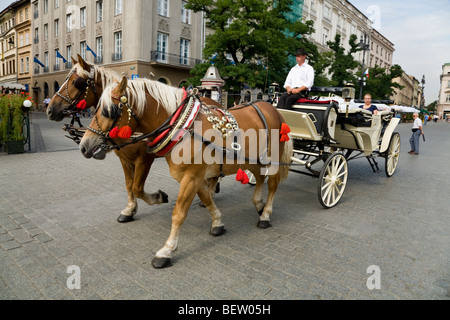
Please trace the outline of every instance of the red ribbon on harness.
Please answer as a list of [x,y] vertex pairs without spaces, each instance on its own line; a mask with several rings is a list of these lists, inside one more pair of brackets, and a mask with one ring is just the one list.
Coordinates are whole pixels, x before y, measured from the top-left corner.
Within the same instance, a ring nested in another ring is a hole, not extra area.
[[241,169],[239,169],[236,176],[236,181],[238,181],[242,183],[243,184],[247,184],[249,183],[249,179],[247,174],[246,173],[246,172]]
[[289,136],[288,135],[291,131],[289,127],[286,123],[282,123],[280,131],[280,136],[281,134],[280,140],[281,142],[285,142],[290,140]]
[[86,100],[82,99],[84,100],[82,100],[77,104],[77,108],[81,110],[83,110],[87,107],[87,103]]

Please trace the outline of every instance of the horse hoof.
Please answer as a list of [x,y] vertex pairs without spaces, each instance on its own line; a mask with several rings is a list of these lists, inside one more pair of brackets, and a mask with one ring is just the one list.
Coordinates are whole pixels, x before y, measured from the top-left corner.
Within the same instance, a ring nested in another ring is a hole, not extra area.
[[159,269],[169,267],[173,264],[171,264],[171,260],[170,258],[158,257],[154,257],[152,261],[152,265],[154,268]]
[[120,223],[125,223],[129,222],[134,221],[134,220],[133,216],[129,216],[123,215],[122,214],[118,217],[117,221]]
[[262,221],[260,220],[257,225],[258,228],[262,229],[266,229],[270,227],[271,227],[271,225],[269,221]]
[[225,230],[224,226],[219,226],[221,227],[216,227],[212,228],[212,230],[210,232],[211,235],[215,237],[223,235],[226,231],[226,228]]
[[168,203],[168,195],[164,192],[160,190],[157,191],[159,192],[162,199],[162,203]]

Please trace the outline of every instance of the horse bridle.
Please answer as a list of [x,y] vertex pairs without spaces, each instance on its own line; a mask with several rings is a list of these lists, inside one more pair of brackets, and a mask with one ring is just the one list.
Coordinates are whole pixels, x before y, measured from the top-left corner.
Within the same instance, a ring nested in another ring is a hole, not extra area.
[[69,80],[73,74],[78,70],[75,68],[70,72],[66,79],[61,88],[66,84],[66,96],[62,95],[59,91],[54,94],[58,96],[64,100],[69,103],[68,110],[64,111],[65,114],[70,114],[76,111],[78,103],[81,101],[80,98],[83,94],[84,90],[84,99],[85,101],[89,93],[89,90],[91,87],[97,101],[98,99],[97,91],[95,85],[95,78],[94,69],[95,68],[91,67],[91,73],[87,79],[80,77],[76,80],[75,87],[79,92],[75,99],[71,99],[70,96],[68,86],[69,88]]

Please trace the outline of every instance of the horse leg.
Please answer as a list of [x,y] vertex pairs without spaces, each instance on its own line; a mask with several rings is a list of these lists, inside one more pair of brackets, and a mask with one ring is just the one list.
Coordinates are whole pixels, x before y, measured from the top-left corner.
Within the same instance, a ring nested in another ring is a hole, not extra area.
[[273,205],[273,200],[278,187],[279,182],[279,178],[278,175],[271,175],[273,176],[269,176],[268,183],[268,194],[267,201],[260,216],[260,219],[258,223],[258,228],[265,229],[269,227],[271,227],[270,222],[270,218],[272,213]]
[[[211,229],[210,234],[214,236],[214,237],[219,236],[225,233],[224,225],[221,220],[222,215],[220,211],[215,204],[213,200],[213,196],[215,192],[216,183],[214,183],[214,189],[211,188],[211,184],[207,185],[206,181],[200,188],[197,194],[202,202],[206,207],[209,211],[213,220]],[[213,193],[210,191],[213,190]]]
[[144,186],[150,170],[152,164],[155,158],[151,155],[144,159],[140,159],[135,162],[134,178],[133,185],[132,189],[134,194],[137,198],[141,199],[149,205],[168,203],[168,195],[164,192],[158,189],[158,192],[151,194],[144,192]]
[[170,234],[163,248],[158,251],[152,261],[153,268],[164,268],[170,266],[171,264],[172,253],[177,249],[179,234],[181,226],[186,218],[190,206],[203,181],[203,176],[193,173],[195,174],[185,174],[180,183],[180,189],[172,215],[172,225]]
[[261,175],[257,174],[254,174],[254,175],[256,182],[254,193],[252,199],[253,205],[254,203],[255,208],[259,215],[263,214],[264,206],[265,206],[263,200],[262,195],[262,191],[264,184],[265,177]]
[[129,222],[134,220],[133,216],[137,213],[137,200],[133,192],[133,185],[134,169],[134,165],[125,160],[121,158],[119,158],[121,162],[125,177],[125,182],[128,198],[127,203],[127,207],[121,211],[121,213],[117,220],[121,223]]

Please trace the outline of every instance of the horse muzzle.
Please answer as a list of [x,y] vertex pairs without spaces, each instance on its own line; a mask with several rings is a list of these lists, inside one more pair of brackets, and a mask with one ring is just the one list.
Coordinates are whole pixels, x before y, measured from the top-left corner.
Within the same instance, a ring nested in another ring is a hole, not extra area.
[[88,159],[93,158],[97,160],[104,160],[106,156],[107,151],[102,147],[105,143],[104,141],[102,142],[103,139],[94,139],[98,142],[96,143],[90,143],[84,139],[80,142],[80,150],[84,157]]
[[65,118],[66,114],[64,113],[65,109],[63,107],[61,103],[57,104],[56,103],[52,103],[48,105],[47,110],[47,116],[49,120],[54,121],[60,122],[61,121]]

